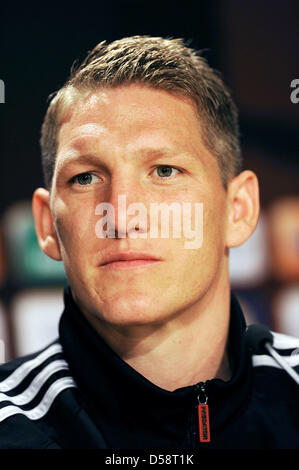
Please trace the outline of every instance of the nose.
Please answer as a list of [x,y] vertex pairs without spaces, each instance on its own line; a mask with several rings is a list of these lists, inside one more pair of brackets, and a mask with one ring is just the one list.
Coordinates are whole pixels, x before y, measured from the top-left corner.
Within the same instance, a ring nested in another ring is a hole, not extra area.
[[111,229],[113,228],[116,238],[125,238],[134,236],[134,233],[141,237],[145,237],[148,230],[149,221],[148,218],[148,211],[146,205],[145,190],[141,185],[138,176],[124,171],[116,175],[114,175],[111,180],[109,191],[107,195],[107,202],[113,206],[114,210],[110,212],[110,216],[107,221]]

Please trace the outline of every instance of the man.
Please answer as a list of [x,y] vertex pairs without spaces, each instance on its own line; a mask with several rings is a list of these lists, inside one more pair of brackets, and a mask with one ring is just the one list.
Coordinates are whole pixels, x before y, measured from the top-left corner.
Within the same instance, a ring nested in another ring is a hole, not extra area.
[[[41,143],[46,188],[38,188],[33,195],[33,210],[39,244],[47,255],[64,263],[69,285],[65,292],[65,309],[59,325],[59,339],[42,351],[1,366],[0,448],[211,448],[296,447],[298,443],[297,385],[272,361],[255,368],[244,340],[245,323],[240,307],[230,291],[228,263],[229,249],[245,242],[255,229],[259,214],[258,178],[251,170],[241,171],[237,110],[219,75],[195,52],[178,40],[135,36],[95,47],[51,101],[43,124]],[[172,214],[172,232],[162,235],[163,218],[152,215],[157,205]],[[291,351],[299,346],[299,340],[275,334],[274,346]],[[194,233],[197,243],[190,248],[190,233]]]

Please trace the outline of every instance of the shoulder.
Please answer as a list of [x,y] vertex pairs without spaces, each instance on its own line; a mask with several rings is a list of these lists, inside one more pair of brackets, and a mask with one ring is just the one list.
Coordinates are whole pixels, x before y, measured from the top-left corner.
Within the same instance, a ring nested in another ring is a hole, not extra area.
[[[265,406],[270,406],[280,408],[292,408],[298,400],[298,386],[293,378],[289,374],[282,365],[275,360],[270,354],[265,351],[265,353],[259,354],[253,354],[252,359],[254,392],[256,397],[263,401]],[[289,367],[299,374],[299,340],[298,338],[274,332],[271,332],[273,336],[273,342],[272,347]],[[291,412],[296,414],[294,408]],[[296,420],[299,420],[299,416],[297,416]]]
[[[282,356],[291,367],[298,369],[299,365],[299,338],[279,333],[273,332],[272,330],[273,339],[273,343],[272,347]],[[266,354],[256,354],[252,356],[252,364],[254,368],[259,367],[265,367],[279,369],[283,369],[275,360],[271,355],[264,353]]]
[[64,358],[61,344],[57,341],[37,352],[11,361],[0,366],[0,448],[11,447],[11,443],[15,442],[16,447],[27,447],[26,441],[31,441],[30,446],[47,447],[51,446],[49,439],[45,437],[36,424],[46,416],[56,398],[63,390],[76,386],[74,381],[69,372],[68,364]]
[[[295,381],[281,365],[269,354],[265,353],[252,355],[252,386],[247,411],[247,423],[250,429],[257,435],[261,436],[260,440],[266,448],[297,449],[299,440],[299,419],[298,396],[298,386]],[[273,342],[272,347],[286,362],[293,370],[299,373],[299,339],[294,337],[274,332],[271,332],[273,336]]]
[[[9,377],[11,378],[5,382],[7,383],[16,383],[16,376],[23,377],[26,375],[25,371],[29,372],[49,358],[54,358],[52,357],[62,353],[62,347],[58,340],[53,342],[42,349],[31,354],[17,358],[5,363],[0,364],[0,389],[8,387],[4,383],[4,379]],[[17,370],[19,371],[12,376],[11,374],[15,372]]]

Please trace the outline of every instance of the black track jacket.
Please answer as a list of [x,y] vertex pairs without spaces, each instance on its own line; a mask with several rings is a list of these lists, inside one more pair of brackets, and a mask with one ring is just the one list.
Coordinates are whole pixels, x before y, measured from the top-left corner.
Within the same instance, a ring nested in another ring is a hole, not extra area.
[[[96,333],[85,318],[73,300],[69,287],[64,292],[65,308],[59,324],[59,338],[41,351],[9,362],[0,366],[0,449],[167,449],[199,449],[203,448],[232,449],[299,449],[299,387],[276,363],[269,355],[250,355],[244,342],[245,321],[237,299],[232,295],[229,339],[230,351],[235,360],[235,368],[231,380],[227,382],[217,379],[181,388],[171,392],[162,389],[150,382],[118,357]],[[299,366],[299,339],[274,333],[274,347],[298,372]],[[209,407],[198,407],[199,401]]]

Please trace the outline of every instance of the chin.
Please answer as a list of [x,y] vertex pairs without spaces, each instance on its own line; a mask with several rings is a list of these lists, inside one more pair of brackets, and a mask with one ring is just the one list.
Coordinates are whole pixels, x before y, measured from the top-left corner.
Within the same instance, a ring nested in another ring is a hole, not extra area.
[[119,299],[117,302],[107,303],[104,310],[100,314],[96,315],[108,323],[121,326],[139,326],[154,323],[160,320],[163,314],[158,312],[156,308],[152,308],[154,304],[153,300],[149,301],[149,299],[133,299],[130,301],[127,299]]

